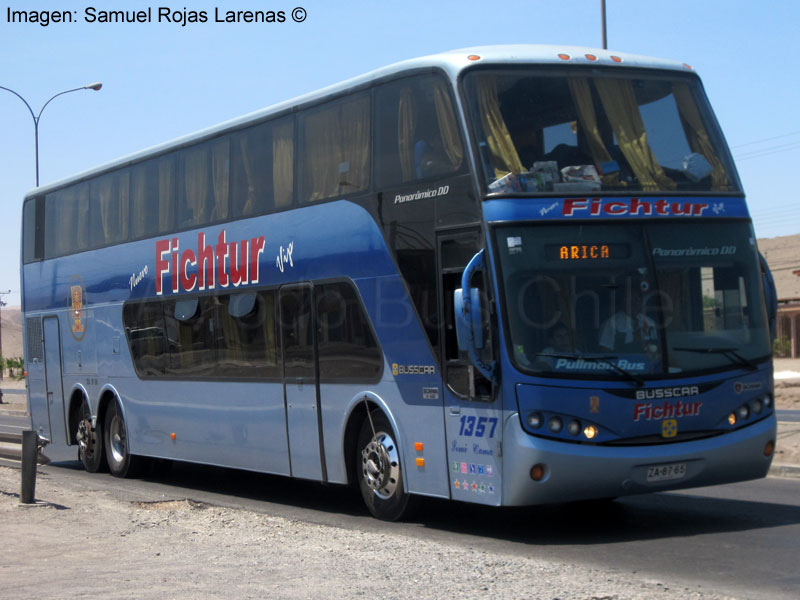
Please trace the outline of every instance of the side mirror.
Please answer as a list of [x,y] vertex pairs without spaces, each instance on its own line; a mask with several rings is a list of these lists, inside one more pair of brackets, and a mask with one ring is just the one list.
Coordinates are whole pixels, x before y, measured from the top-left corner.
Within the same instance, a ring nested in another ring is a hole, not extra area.
[[483,376],[491,381],[495,380],[496,363],[493,361],[488,363],[481,359],[480,352],[485,346],[484,333],[484,315],[488,313],[484,308],[479,288],[469,287],[473,274],[484,267],[484,250],[481,250],[471,259],[462,276],[462,288],[454,290],[454,308],[458,346],[460,350],[467,352],[473,364]]
[[778,302],[776,286],[767,262],[763,255],[759,252],[759,260],[766,304],[771,339],[773,343],[777,336],[777,320]]

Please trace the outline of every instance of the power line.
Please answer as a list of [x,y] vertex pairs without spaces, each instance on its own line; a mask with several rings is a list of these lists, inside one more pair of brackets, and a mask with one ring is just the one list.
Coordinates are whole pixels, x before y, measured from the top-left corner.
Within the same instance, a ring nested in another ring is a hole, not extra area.
[[749,142],[742,144],[738,144],[731,147],[733,148],[739,148],[747,146],[754,145],[762,143],[796,135],[800,135],[800,131],[792,132],[759,140]]
[[768,148],[754,151],[733,157],[736,161],[740,161],[764,156],[797,148],[800,148],[800,142],[790,142],[792,143],[775,146]]

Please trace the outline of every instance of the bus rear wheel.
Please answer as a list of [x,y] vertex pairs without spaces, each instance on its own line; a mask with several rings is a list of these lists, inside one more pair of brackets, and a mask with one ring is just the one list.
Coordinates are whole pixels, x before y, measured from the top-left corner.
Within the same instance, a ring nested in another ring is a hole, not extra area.
[[101,470],[104,466],[104,458],[103,429],[99,420],[94,428],[92,425],[91,413],[86,402],[82,402],[80,410],[75,438],[78,444],[78,455],[86,471],[91,473],[95,473]]
[[106,457],[110,472],[117,477],[134,477],[138,469],[139,460],[130,453],[126,424],[119,404],[115,401],[109,406],[105,416],[104,428]]
[[395,521],[409,515],[417,503],[417,499],[405,491],[400,456],[391,425],[388,420],[380,410],[373,410],[368,418],[364,420],[360,432],[356,456],[356,470],[361,494],[370,512],[378,519],[389,521]]

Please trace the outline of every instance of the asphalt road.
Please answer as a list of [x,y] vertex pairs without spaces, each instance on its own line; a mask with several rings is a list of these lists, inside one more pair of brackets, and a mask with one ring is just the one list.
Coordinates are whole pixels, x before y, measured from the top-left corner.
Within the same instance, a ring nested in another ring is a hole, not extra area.
[[683,582],[702,585],[705,590],[748,598],[797,598],[800,594],[800,481],[775,478],[711,488],[620,499],[614,502],[574,504],[523,509],[491,509],[454,502],[427,501],[414,521],[389,525],[369,517],[353,490],[237,471],[177,464],[168,475],[138,480],[119,480],[107,475],[90,475],[82,471],[76,462],[43,467],[54,477],[78,479],[89,489],[104,489],[123,499],[151,501],[184,498],[366,532],[399,531],[418,538],[435,540],[507,554],[524,555],[598,567],[607,570],[610,578],[633,572],[671,588]]

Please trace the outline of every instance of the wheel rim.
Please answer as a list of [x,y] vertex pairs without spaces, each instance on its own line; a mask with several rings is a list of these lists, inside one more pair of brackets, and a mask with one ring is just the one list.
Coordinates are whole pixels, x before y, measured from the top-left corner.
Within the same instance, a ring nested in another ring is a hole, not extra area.
[[90,457],[93,455],[95,447],[95,436],[92,430],[91,423],[88,416],[80,421],[76,437],[81,455],[85,457]]
[[362,477],[367,486],[373,490],[376,495],[382,499],[387,499],[393,496],[398,486],[400,475],[399,457],[396,445],[390,435],[383,432],[378,432],[362,451]]
[[119,415],[115,415],[112,419],[109,430],[110,449],[112,457],[116,463],[122,463],[127,455],[127,446],[125,425],[123,420]]

